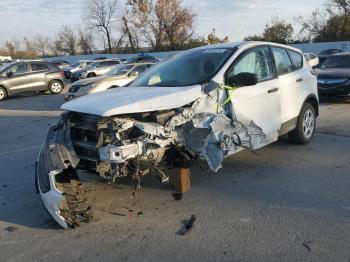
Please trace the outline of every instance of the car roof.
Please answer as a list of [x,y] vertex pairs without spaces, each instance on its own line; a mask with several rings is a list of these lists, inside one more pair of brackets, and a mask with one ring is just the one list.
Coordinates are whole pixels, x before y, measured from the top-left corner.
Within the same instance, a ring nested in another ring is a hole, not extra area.
[[218,44],[204,46],[196,48],[195,49],[195,50],[199,50],[203,49],[203,50],[207,49],[228,48],[230,49],[240,47],[245,47],[250,46],[252,47],[257,46],[270,45],[279,47],[286,48],[299,52],[301,52],[301,50],[288,45],[285,45],[271,42],[255,41],[243,41],[239,42],[235,42]]

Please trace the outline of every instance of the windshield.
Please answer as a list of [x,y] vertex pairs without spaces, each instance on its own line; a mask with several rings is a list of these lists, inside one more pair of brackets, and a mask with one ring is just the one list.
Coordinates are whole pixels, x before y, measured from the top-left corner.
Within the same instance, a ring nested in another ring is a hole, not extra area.
[[133,66],[134,65],[119,65],[115,67],[106,74],[106,75],[113,76],[118,76],[127,74]]
[[184,52],[164,62],[158,64],[154,66],[148,71],[143,74],[133,82],[130,86],[165,86],[169,87],[178,86],[189,86],[209,82],[215,74],[233,53],[232,49],[220,48],[213,48],[211,49],[202,49]]
[[336,68],[350,68],[350,56],[334,56],[326,59],[320,66],[321,69]]

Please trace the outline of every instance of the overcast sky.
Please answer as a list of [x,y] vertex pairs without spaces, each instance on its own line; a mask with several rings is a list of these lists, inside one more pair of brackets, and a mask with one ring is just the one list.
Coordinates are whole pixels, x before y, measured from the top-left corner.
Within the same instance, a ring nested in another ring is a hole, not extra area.
[[[321,6],[324,0],[187,0],[189,4],[197,15],[196,18],[196,32],[200,35],[206,36],[214,27],[220,37],[229,36],[230,41],[242,40],[245,36],[255,34],[261,33],[264,28],[266,23],[270,21],[272,17],[278,16],[292,22],[294,17],[301,15],[309,15],[316,8]],[[65,24],[77,25],[81,20],[81,10],[84,0],[0,0],[0,16],[1,20],[0,33],[0,46],[6,39],[21,39],[25,36],[30,37],[40,33],[44,35],[53,36]]]

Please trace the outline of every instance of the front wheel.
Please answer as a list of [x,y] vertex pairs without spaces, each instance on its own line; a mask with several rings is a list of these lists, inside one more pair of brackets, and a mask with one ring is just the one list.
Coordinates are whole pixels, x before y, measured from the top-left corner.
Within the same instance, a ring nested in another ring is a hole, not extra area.
[[53,94],[58,94],[62,92],[64,87],[63,88],[63,84],[61,82],[57,81],[52,81],[49,86],[49,91]]
[[289,135],[290,140],[294,143],[304,145],[310,143],[315,133],[316,125],[316,115],[314,107],[310,104],[306,103],[303,107],[297,121],[297,125],[296,129],[290,132]]
[[7,97],[7,93],[5,89],[2,87],[0,87],[0,101],[5,99]]

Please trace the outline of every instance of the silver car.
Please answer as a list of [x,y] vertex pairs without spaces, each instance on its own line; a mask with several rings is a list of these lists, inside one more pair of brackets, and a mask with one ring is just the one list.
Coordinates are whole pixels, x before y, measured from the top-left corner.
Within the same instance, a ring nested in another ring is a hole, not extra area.
[[81,76],[81,78],[87,78],[92,77],[101,76],[108,72],[109,71],[114,67],[119,64],[122,64],[122,61],[119,59],[109,59],[107,60],[97,61],[93,63],[92,63],[82,71]]
[[104,91],[111,88],[120,87],[127,85],[140,75],[151,67],[154,63],[135,63],[137,64],[118,65],[106,74],[103,76],[84,79],[74,82],[72,86],[69,90],[65,97],[66,100],[70,100],[81,96],[93,93]]

